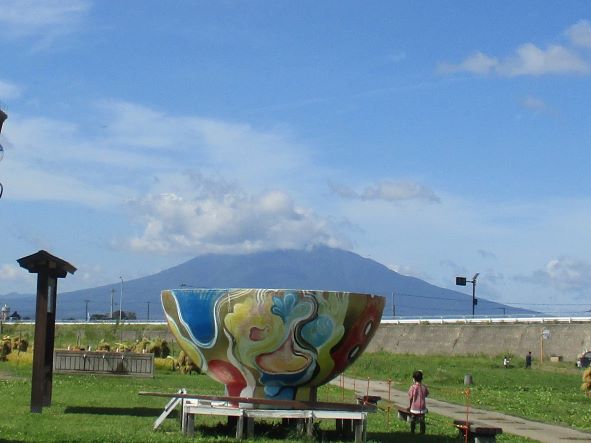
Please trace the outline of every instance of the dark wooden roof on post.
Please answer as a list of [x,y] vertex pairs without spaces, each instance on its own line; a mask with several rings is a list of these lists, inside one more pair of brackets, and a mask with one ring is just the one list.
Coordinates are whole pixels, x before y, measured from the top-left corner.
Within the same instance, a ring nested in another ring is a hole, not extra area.
[[26,269],[31,273],[47,272],[54,277],[62,278],[66,277],[67,273],[73,274],[77,269],[69,263],[43,250],[41,250],[36,253],[19,259],[17,261],[21,267]]

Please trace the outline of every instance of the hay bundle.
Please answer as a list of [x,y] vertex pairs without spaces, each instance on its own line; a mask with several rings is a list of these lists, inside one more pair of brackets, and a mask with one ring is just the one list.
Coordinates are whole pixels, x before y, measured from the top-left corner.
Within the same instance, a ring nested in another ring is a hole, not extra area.
[[12,350],[12,345],[11,341],[10,336],[3,336],[0,345],[0,360],[4,361],[5,359],[6,361],[6,356],[10,354]]
[[28,348],[29,344],[27,339],[20,337],[14,337],[12,340],[12,349],[13,351],[26,352]]
[[115,343],[115,347],[116,347],[115,351],[118,352],[132,352],[133,350],[133,346],[132,346],[127,343],[123,342],[121,343]]
[[176,361],[176,366],[181,373],[186,374],[190,374],[194,372],[198,374],[201,372],[198,366],[194,364],[192,360],[186,355],[184,351],[180,351]]
[[138,339],[133,351],[142,353],[146,352],[149,353],[153,353],[155,358],[166,358],[170,353],[170,349],[166,340],[158,338],[151,340],[144,337],[140,342]]
[[136,343],[132,346],[132,351],[138,353],[143,353],[148,352],[147,349],[149,348],[150,344],[150,340],[144,337],[140,340],[136,340]]
[[105,342],[104,339],[101,339],[101,340],[97,346],[97,351],[102,351],[109,352],[111,348],[109,343]]
[[158,338],[150,342],[150,346],[147,348],[147,352],[154,353],[154,356],[158,358],[166,358],[170,353],[170,349],[166,340]]

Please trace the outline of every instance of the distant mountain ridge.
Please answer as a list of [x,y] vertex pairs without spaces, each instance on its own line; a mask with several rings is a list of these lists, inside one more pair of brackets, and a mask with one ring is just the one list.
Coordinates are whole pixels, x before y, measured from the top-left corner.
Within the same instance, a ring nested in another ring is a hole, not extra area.
[[[122,302],[123,310],[136,312],[138,319],[146,319],[149,307],[150,319],[164,319],[160,302],[160,291],[164,289],[191,287],[237,288],[243,287],[291,289],[317,289],[369,293],[385,296],[387,300],[384,316],[391,317],[395,312],[396,316],[426,316],[471,315],[471,295],[435,286],[417,278],[402,275],[371,259],[362,257],[352,252],[323,246],[318,246],[308,250],[279,250],[240,255],[207,254],[152,275],[124,282]],[[58,294],[57,318],[85,318],[85,300],[89,300],[88,313],[110,313],[110,301],[113,290],[115,304],[120,300],[120,282],[114,284]],[[532,312],[515,308],[480,298],[475,312],[480,315],[498,315],[502,310],[509,314]],[[10,296],[11,310],[17,309],[21,314],[33,316],[32,297],[28,297],[30,306],[26,309],[17,307],[17,303],[24,303],[25,295],[18,298]],[[5,303],[9,296],[0,296],[0,303]]]

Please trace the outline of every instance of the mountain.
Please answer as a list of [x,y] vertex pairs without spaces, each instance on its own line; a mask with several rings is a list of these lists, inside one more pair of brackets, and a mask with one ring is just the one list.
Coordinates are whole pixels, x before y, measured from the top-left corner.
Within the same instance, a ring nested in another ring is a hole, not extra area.
[[[150,319],[164,319],[160,303],[160,291],[164,289],[191,287],[237,288],[242,287],[271,288],[316,289],[361,292],[387,296],[387,301],[384,317],[393,316],[393,300],[396,316],[454,316],[472,315],[472,295],[435,286],[417,278],[401,275],[375,261],[344,250],[319,246],[309,250],[280,250],[242,255],[230,255],[212,254],[200,256],[156,274],[133,280],[123,282],[122,306],[124,311],[134,311],[139,319],[145,319],[150,309]],[[117,304],[121,295],[121,283],[117,282],[110,285],[58,294],[57,318],[84,318],[88,299],[88,313],[110,313],[112,296],[115,304],[114,310],[118,310]],[[476,315],[523,314],[532,312],[511,307],[479,298],[476,310]],[[15,308],[23,315],[34,316],[33,296],[11,296],[11,313]],[[8,296],[0,297],[0,303],[6,303]]]

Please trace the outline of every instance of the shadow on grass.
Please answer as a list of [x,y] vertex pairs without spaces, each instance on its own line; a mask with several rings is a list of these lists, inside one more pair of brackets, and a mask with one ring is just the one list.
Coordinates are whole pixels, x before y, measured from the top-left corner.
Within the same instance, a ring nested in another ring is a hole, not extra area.
[[416,434],[412,434],[408,432],[368,432],[367,437],[367,441],[381,442],[385,443],[394,441],[398,443],[429,442],[427,443],[449,443],[453,442],[457,443],[459,439],[445,436],[425,434],[424,435]]
[[[413,443],[417,442],[434,443],[458,443],[458,439],[447,436],[424,434],[426,435],[412,434],[409,432],[367,432],[367,442],[390,443],[394,441],[398,443]],[[299,437],[294,426],[285,426],[275,423],[255,423],[254,435],[258,439],[262,439],[266,438],[274,440],[286,439],[291,440],[309,441],[304,437]],[[213,426],[198,425],[196,429],[203,437],[225,438],[223,436],[231,440],[234,438],[236,430],[235,425],[231,425],[224,423],[219,423]],[[354,442],[354,436],[352,432],[347,433],[339,432],[335,430],[316,429],[314,431],[314,439],[310,441],[322,442]]]
[[[162,408],[152,408],[142,407],[128,408],[104,407],[72,406],[74,407],[66,407],[63,413],[70,414],[81,414],[104,415],[117,415],[141,417],[152,417],[156,418],[162,414],[163,410]],[[174,416],[178,415],[178,411],[174,411],[168,416]]]

